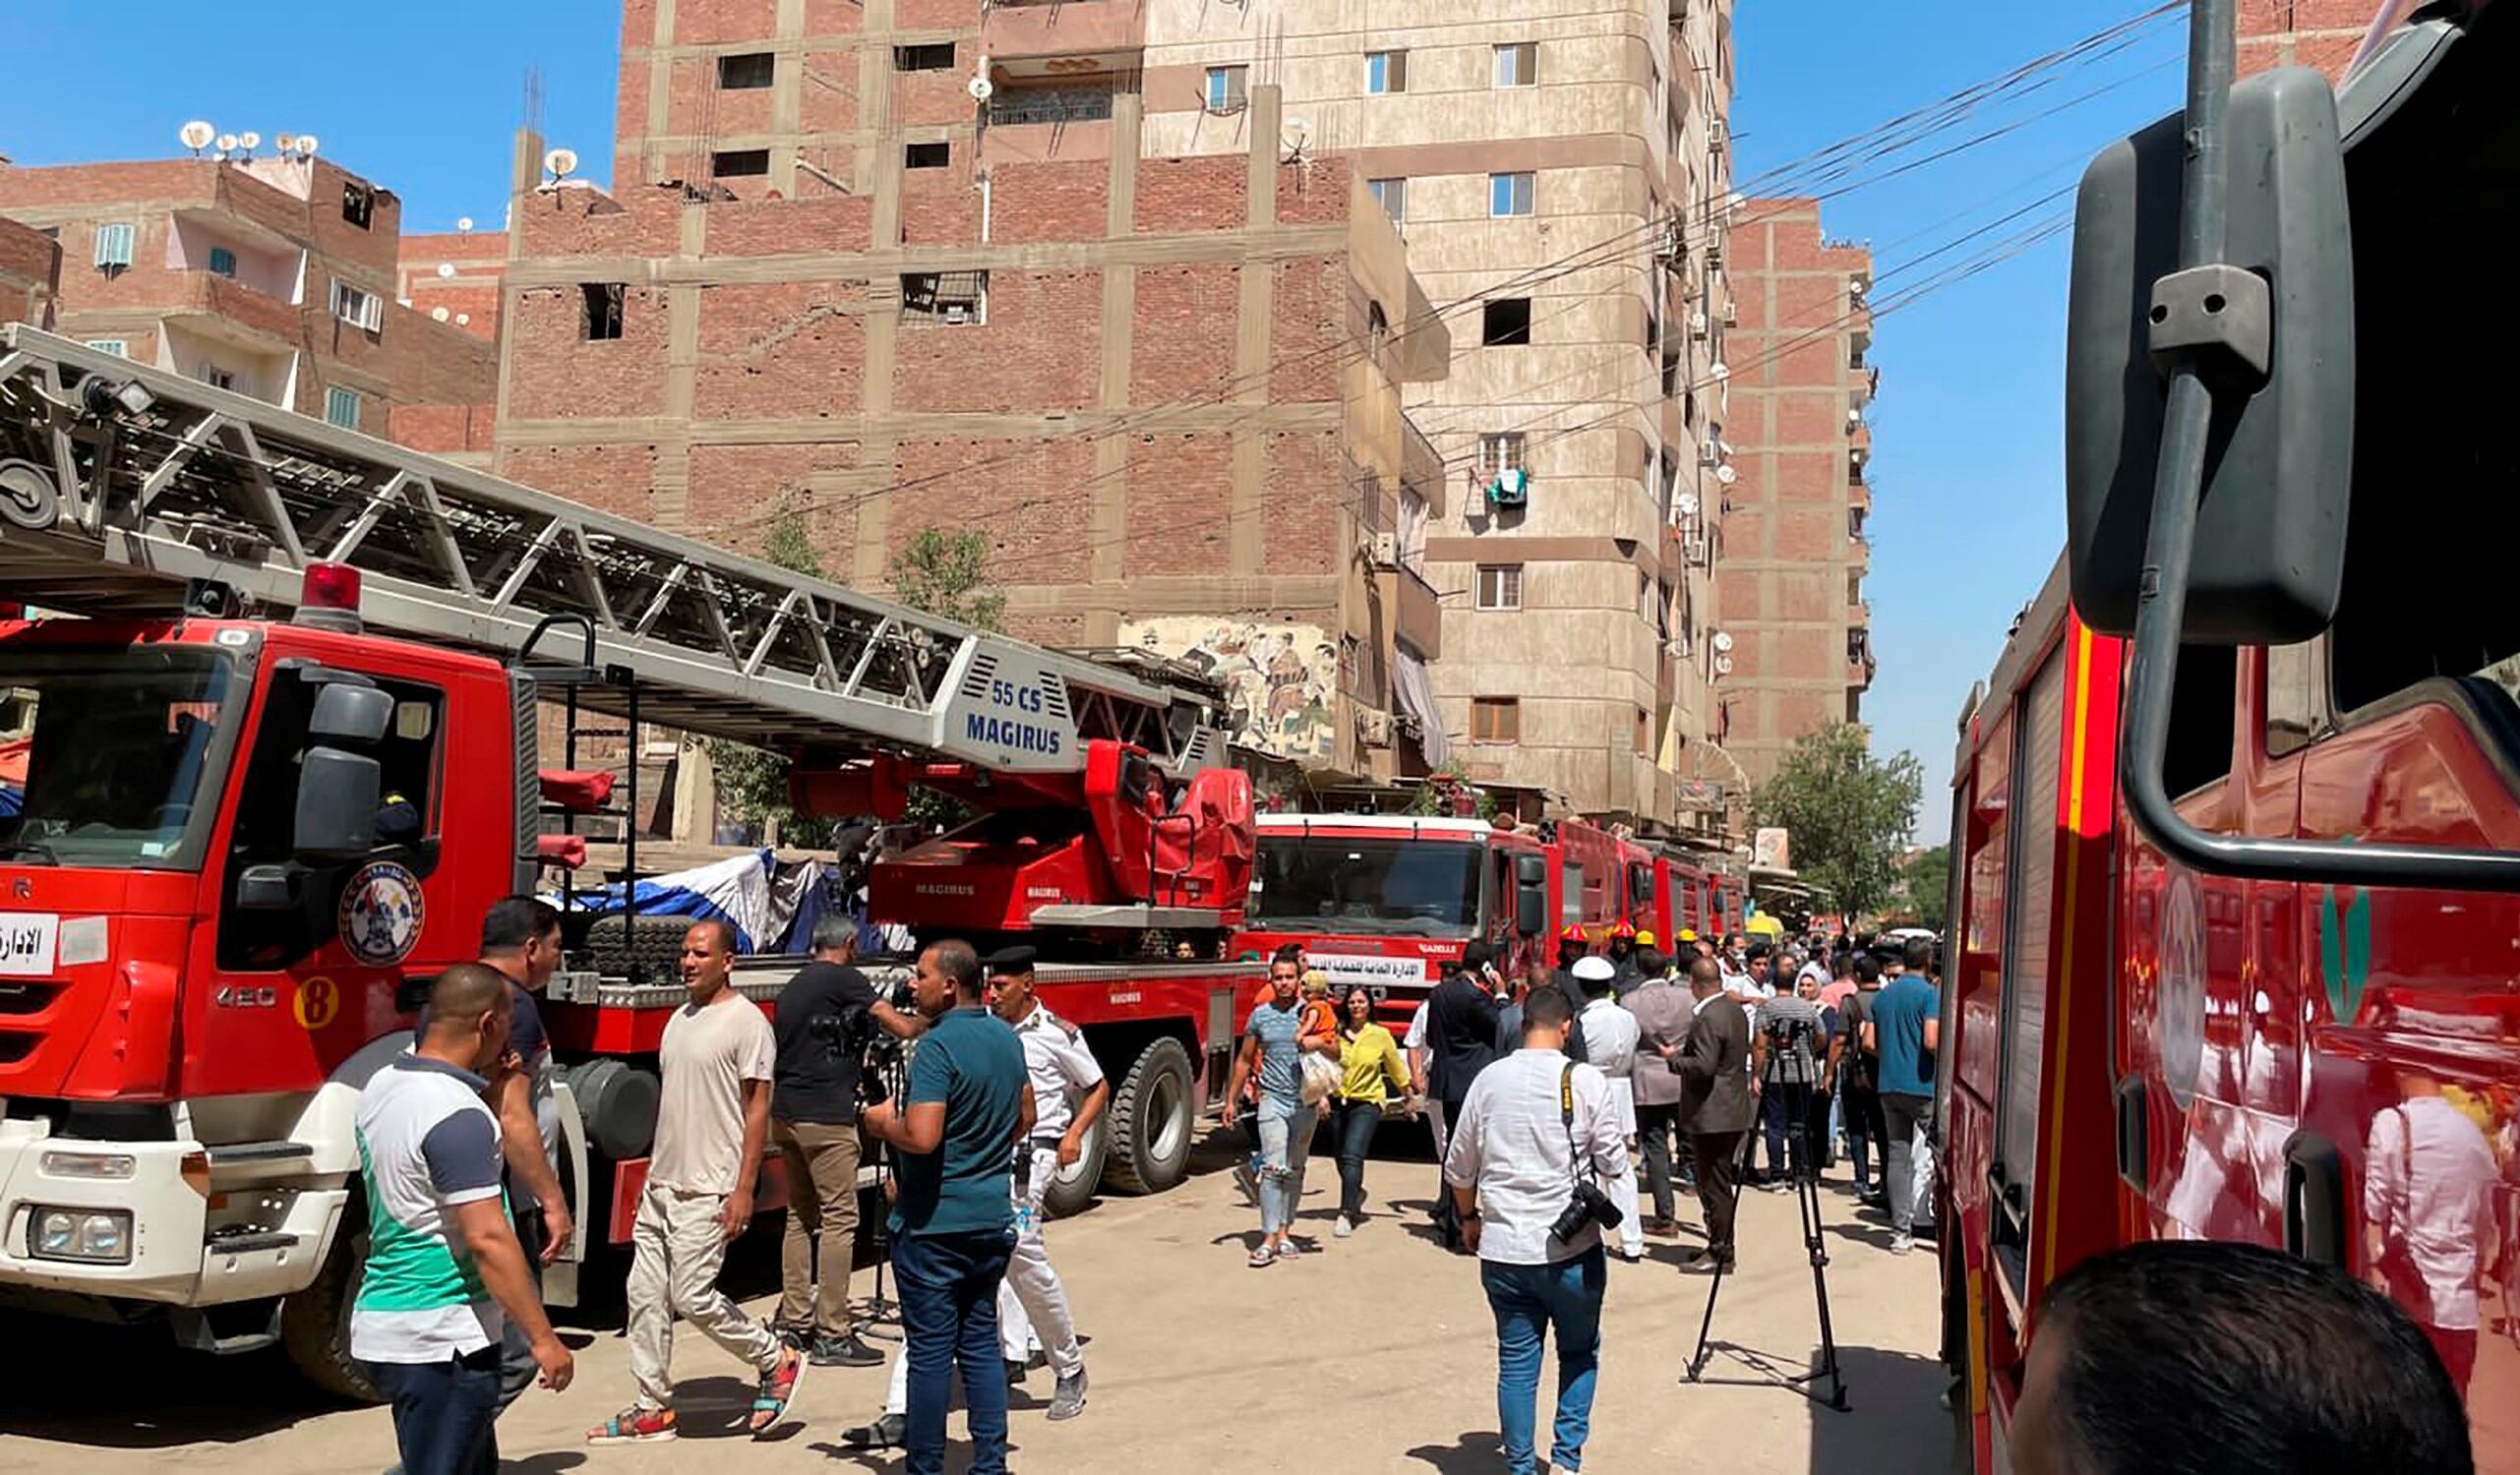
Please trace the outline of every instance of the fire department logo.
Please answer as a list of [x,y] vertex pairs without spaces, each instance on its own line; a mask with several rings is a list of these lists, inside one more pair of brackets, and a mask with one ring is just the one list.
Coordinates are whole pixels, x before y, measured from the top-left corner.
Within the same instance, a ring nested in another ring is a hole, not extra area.
[[359,963],[382,967],[398,963],[412,951],[424,921],[424,899],[418,879],[405,865],[390,861],[375,861],[355,872],[345,889],[337,912],[337,930],[347,950]]
[[2190,1104],[2200,1075],[2204,1045],[2206,959],[2198,884],[2192,873],[2173,870],[2166,885],[2158,942],[2157,1024],[2164,1083],[2181,1108]]

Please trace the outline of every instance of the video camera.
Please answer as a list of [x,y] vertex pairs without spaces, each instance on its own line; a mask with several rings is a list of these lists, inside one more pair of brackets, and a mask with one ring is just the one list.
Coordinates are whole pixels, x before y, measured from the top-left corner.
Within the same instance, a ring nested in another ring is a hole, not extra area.
[[[877,1104],[888,1098],[887,1075],[902,1063],[905,1043],[880,1026],[869,1004],[851,1004],[831,1014],[816,1016],[808,1022],[808,1033],[824,1043],[835,1056],[856,1061],[858,1069],[858,1094],[862,1107]],[[909,1010],[913,1005],[909,982],[905,980],[895,985],[884,1002],[897,1010]]]
[[1550,1227],[1550,1237],[1562,1244],[1569,1243],[1582,1232],[1588,1222],[1596,1224],[1605,1233],[1615,1231],[1624,1219],[1624,1213],[1605,1191],[1590,1180],[1579,1176],[1572,1186],[1570,1201]]

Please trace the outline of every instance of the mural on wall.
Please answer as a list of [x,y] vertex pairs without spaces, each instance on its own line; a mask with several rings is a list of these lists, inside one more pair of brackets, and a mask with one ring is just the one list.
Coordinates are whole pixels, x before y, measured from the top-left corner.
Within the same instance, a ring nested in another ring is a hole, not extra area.
[[1232,740],[1285,759],[1325,761],[1336,756],[1335,695],[1339,674],[1339,649],[1320,626],[1250,621],[1207,616],[1173,616],[1122,622],[1121,642],[1188,663],[1218,679],[1225,689],[1232,727]]

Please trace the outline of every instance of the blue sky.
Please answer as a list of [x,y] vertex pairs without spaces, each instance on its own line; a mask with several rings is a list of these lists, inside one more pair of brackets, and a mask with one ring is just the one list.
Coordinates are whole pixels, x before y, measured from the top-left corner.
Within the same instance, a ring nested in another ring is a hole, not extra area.
[[[229,131],[317,132],[324,151],[401,194],[406,231],[450,230],[460,215],[496,225],[528,68],[541,73],[546,137],[578,149],[595,177],[608,173],[620,14],[612,0],[441,0],[428,10],[336,6],[313,29],[307,7],[237,0],[218,6],[141,0],[104,16],[92,6],[17,7],[9,25],[21,63],[0,94],[0,150],[25,164],[173,155],[177,126],[200,116]],[[1872,603],[1879,677],[1864,705],[1880,747],[1917,752],[1929,777],[1919,835],[1942,838],[1955,717],[1969,684],[1992,665],[2010,620],[2044,575],[2062,542],[2061,391],[2067,242],[2061,237],[1878,322],[1872,356],[1884,373],[1875,421]],[[1744,181],[2134,15],[2143,0],[1740,0],[1737,25],[1736,174]],[[2021,125],[1999,141],[1828,202],[1823,216],[1831,236],[1874,243],[1884,270],[2067,184],[2100,146],[2177,105],[2179,33],[2172,26],[2010,107],[1992,107],[1916,154],[2005,123]],[[1910,280],[2002,237],[2009,225],[1920,267]],[[2106,87],[2101,94],[2038,120],[2028,116]]]

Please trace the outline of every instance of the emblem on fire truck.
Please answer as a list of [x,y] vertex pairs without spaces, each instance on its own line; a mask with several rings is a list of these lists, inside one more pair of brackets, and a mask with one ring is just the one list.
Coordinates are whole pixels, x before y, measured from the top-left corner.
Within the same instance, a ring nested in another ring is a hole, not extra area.
[[397,964],[413,950],[424,919],[424,899],[418,879],[405,865],[390,861],[374,861],[355,872],[345,889],[337,913],[337,929],[346,948],[357,961],[373,966]]
[[2200,1074],[2204,1044],[2206,963],[2201,901],[2196,876],[2185,870],[2173,870],[2166,885],[2158,942],[2157,1018],[2164,1084],[2183,1109],[2192,1100]]

